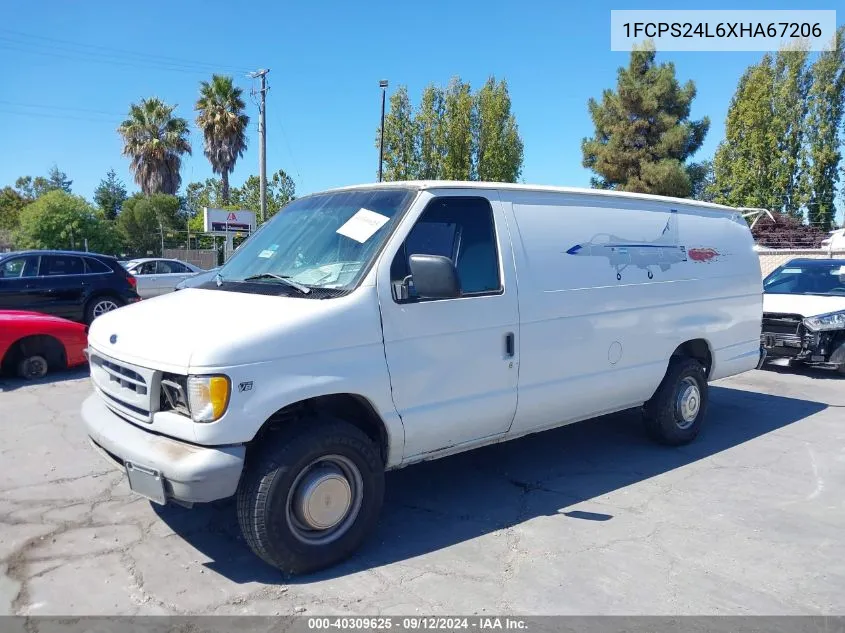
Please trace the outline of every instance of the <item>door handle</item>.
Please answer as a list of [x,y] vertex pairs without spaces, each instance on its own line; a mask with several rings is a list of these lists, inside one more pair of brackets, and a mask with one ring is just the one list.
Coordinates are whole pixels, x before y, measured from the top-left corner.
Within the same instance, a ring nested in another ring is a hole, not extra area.
[[505,334],[505,357],[513,357],[515,352],[515,342],[514,335],[511,331]]

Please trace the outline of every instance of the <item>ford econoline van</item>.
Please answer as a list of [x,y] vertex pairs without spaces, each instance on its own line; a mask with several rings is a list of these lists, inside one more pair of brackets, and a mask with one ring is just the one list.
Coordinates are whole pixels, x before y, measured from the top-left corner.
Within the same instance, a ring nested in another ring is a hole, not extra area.
[[492,183],[402,182],[337,189],[296,199],[257,230],[210,279],[199,285],[122,308],[94,320],[88,338],[93,392],[81,412],[93,445],[126,473],[130,489],[156,502],[188,505],[237,496],[237,514],[246,541],[259,558],[289,573],[303,573],[329,566],[350,555],[375,526],[382,502],[386,471],[621,410],[641,408],[646,431],[659,442],[677,446],[694,440],[706,417],[709,382],[755,368],[760,360],[762,289],[760,266],[749,228],[737,209],[699,202],[628,193]]

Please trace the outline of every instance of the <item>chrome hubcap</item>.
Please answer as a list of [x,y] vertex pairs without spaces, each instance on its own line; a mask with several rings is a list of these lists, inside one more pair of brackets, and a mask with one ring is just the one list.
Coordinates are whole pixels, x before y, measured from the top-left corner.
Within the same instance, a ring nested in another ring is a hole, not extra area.
[[103,300],[94,305],[93,314],[96,317],[100,316],[105,313],[113,310],[118,308],[116,303],[112,301],[108,300]]
[[341,537],[353,524],[360,510],[363,497],[363,479],[356,465],[348,458],[338,455],[329,455],[313,461],[301,471],[291,486],[287,501],[286,516],[288,526],[295,537],[304,543],[318,545],[329,543]]
[[695,380],[690,377],[685,377],[681,382],[676,402],[677,424],[679,428],[684,429],[689,428],[695,421],[700,409],[701,401],[701,396],[699,388]]
[[328,529],[338,524],[347,514],[352,502],[352,492],[349,483],[338,469],[330,466],[315,469],[308,473],[296,492],[294,508],[298,519],[310,528],[318,530]]

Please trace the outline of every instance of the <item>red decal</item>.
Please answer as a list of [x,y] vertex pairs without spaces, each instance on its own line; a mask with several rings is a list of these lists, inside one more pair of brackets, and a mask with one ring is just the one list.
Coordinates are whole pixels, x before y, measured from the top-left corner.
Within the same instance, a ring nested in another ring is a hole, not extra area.
[[689,249],[688,254],[693,261],[705,262],[709,262],[719,257],[719,252],[711,248],[692,248],[694,249]]

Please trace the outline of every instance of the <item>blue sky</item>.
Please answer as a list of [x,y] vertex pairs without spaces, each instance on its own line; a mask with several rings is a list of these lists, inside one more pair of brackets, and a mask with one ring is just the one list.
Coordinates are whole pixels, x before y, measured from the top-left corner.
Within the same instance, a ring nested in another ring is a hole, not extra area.
[[[376,179],[377,153],[374,143],[380,107],[379,79],[407,85],[414,100],[428,82],[445,85],[456,74],[478,88],[490,74],[507,79],[525,148],[524,181],[534,183],[588,187],[590,173],[581,166],[580,140],[593,132],[585,102],[615,84],[617,68],[627,63],[628,53],[610,52],[610,9],[678,8],[677,2],[508,2],[501,0],[402,2],[255,2],[243,5],[215,0],[149,1],[145,3],[11,0],[4,4],[5,23],[0,24],[0,140],[0,187],[22,175],[44,175],[54,162],[72,178],[74,191],[89,198],[109,168],[114,168],[132,191],[136,189],[115,129],[133,101],[155,95],[178,106],[177,113],[191,121],[199,83],[216,69],[235,76],[237,84],[249,91],[248,69],[269,68],[267,171],[283,168],[295,179],[299,193]],[[691,114],[711,117],[711,131],[696,159],[711,158],[723,134],[726,111],[740,74],[763,53],[658,53],[658,60],[674,61],[680,81],[695,80],[699,92]],[[258,171],[257,108],[247,99],[251,121],[250,146],[230,179],[235,186]],[[183,185],[213,175],[192,122],[193,155],[182,164]],[[744,2],[741,9],[832,9],[836,2]],[[697,8],[736,8],[734,2],[703,2]],[[168,68],[150,62],[151,57],[168,58]],[[142,55],[115,54],[113,48]],[[83,49],[66,41],[89,45]]]

